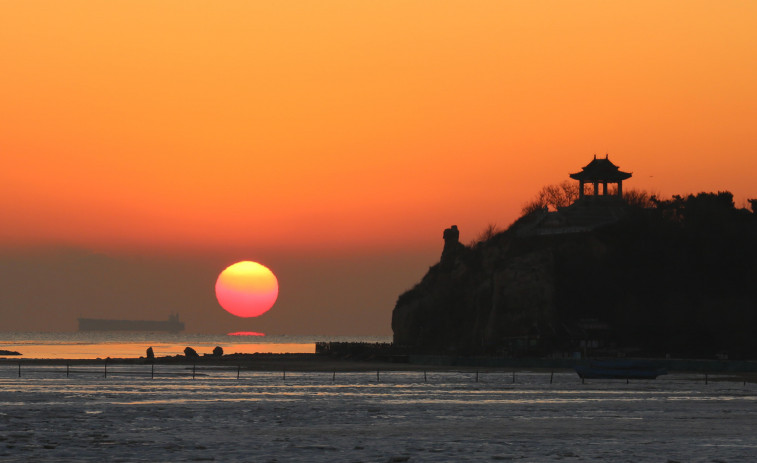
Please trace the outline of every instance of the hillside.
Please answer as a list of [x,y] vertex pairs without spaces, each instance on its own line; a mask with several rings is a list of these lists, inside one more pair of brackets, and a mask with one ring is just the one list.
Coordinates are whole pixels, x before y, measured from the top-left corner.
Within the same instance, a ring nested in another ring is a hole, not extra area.
[[631,206],[621,201],[607,209],[613,220],[593,219],[596,226],[587,226],[587,212],[575,205],[556,213],[536,211],[519,219],[507,230],[468,247],[457,242],[457,231],[445,231],[446,243],[440,262],[432,267],[417,285],[399,297],[391,317],[395,344],[414,352],[459,354],[534,355],[566,355],[579,351],[592,355],[663,355],[709,357],[756,358],[757,350],[757,213],[735,207],[730,192],[700,194],[663,201],[654,200],[650,207]]

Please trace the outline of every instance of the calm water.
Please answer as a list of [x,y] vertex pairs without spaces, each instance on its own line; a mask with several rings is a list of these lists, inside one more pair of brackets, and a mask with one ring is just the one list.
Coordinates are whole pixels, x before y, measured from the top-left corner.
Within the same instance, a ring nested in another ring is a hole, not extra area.
[[71,332],[69,333],[0,333],[0,349],[20,352],[23,358],[46,358],[50,359],[63,358],[73,359],[90,358],[134,358],[146,355],[146,349],[151,346],[156,356],[171,356],[183,353],[185,346],[193,347],[200,355],[211,352],[217,346],[223,347],[225,354],[238,353],[314,353],[316,342],[334,341],[353,342],[391,342],[391,337],[277,336],[239,336],[196,334],[94,332]]

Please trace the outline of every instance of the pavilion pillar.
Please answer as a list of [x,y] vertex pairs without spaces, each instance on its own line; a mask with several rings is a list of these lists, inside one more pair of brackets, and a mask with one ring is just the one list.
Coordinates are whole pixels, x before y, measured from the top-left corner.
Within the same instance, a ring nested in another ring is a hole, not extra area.
[[598,196],[599,192],[599,183],[595,181],[593,184],[594,190],[593,194],[595,195],[593,196]]
[[622,198],[622,181],[618,181],[617,193],[617,197],[618,196]]
[[607,194],[607,182],[603,182],[603,186],[602,195],[606,196]]
[[579,199],[582,199],[584,196],[584,182],[585,181],[581,180],[579,182]]

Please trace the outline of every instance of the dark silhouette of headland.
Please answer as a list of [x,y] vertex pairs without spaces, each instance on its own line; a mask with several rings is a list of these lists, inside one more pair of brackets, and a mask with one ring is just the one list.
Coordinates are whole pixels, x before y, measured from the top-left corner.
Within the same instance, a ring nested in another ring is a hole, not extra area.
[[432,266],[419,283],[398,298],[392,317],[394,346],[412,353],[457,355],[538,356],[663,356],[742,359],[757,358],[757,200],[750,200],[751,210],[735,207],[731,192],[708,192],[662,199],[637,191],[623,191],[623,182],[632,177],[606,158],[595,158],[579,172],[569,175],[574,181],[544,188],[536,199],[524,207],[524,215],[507,229],[466,246],[459,242],[459,230],[454,226],[444,231],[444,247],[439,264]]

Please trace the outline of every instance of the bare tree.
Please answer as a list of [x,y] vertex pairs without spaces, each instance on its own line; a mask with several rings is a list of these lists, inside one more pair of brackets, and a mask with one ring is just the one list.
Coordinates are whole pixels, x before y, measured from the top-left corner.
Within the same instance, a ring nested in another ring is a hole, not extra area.
[[543,187],[532,201],[523,206],[522,211],[524,215],[542,210],[546,207],[553,210],[568,206],[577,200],[579,196],[579,188],[576,183],[568,181],[563,181],[562,183],[549,185]]
[[489,240],[502,231],[495,223],[490,223],[478,236],[470,245],[475,245],[479,243],[485,242]]
[[539,211],[543,210],[546,206],[546,204],[542,204],[537,198],[523,206],[521,212],[522,216],[526,216]]
[[656,195],[650,195],[647,191],[631,189],[623,192],[623,199],[631,206],[642,208],[652,208],[655,204]]

